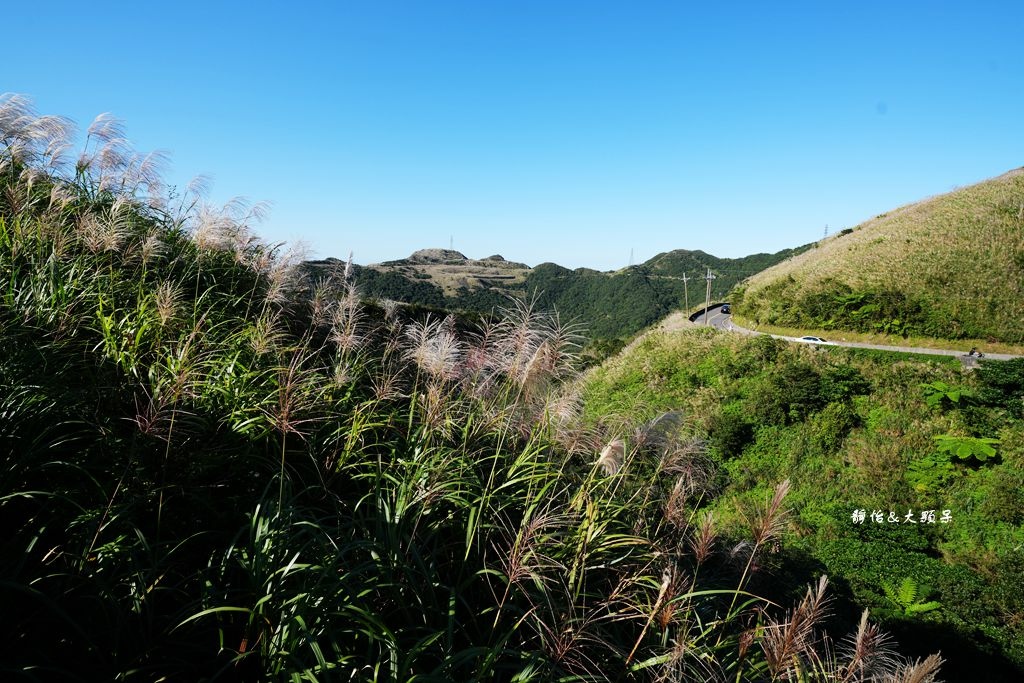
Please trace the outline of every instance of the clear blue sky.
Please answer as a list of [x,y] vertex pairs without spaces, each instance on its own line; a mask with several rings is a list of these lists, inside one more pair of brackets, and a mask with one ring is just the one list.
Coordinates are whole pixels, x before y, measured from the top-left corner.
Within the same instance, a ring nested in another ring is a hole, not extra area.
[[351,249],[360,264],[402,257],[420,247],[453,245],[473,258],[499,253],[512,260],[614,269],[674,248],[700,249],[725,257],[800,245],[902,204],[1024,166],[1024,2],[752,2],[746,3],[369,0],[313,3],[4,3],[0,90],[30,95],[41,112],[68,115],[84,129],[96,114],[109,111],[126,121],[129,135],[140,150],[166,149],[173,155],[171,178],[182,184],[199,172],[214,176],[214,199],[243,195],[275,204],[260,232],[268,241],[304,239],[318,256],[346,256]]

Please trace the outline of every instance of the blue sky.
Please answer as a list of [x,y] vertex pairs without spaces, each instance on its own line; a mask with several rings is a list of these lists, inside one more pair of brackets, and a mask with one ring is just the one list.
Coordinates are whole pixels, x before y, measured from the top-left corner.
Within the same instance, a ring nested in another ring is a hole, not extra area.
[[306,241],[315,255],[346,257],[351,249],[360,264],[399,258],[419,248],[449,244],[475,258],[497,253],[518,261],[614,269],[670,249],[688,248],[730,257],[797,246],[906,203],[1024,166],[1024,49],[1024,2],[758,2],[740,3],[367,0],[363,2],[275,3],[15,3],[4,7],[4,58],[0,60],[0,90],[30,95],[41,112],[68,115],[84,129],[96,114],[109,111],[126,121],[129,136],[140,150],[165,149],[173,155],[170,179],[183,185],[198,172],[214,176],[214,200],[241,195],[275,205],[259,232],[269,241]]

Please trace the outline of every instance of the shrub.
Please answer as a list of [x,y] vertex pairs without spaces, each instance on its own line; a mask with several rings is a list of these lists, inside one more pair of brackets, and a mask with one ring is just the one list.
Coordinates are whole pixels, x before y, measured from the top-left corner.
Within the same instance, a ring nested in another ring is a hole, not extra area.
[[740,402],[734,402],[723,406],[720,412],[712,419],[710,427],[710,443],[713,449],[721,456],[727,458],[739,455],[747,445],[753,441],[754,433],[754,425],[748,420],[745,406]]
[[983,516],[996,522],[1002,522],[1013,525],[1021,525],[1024,521],[1024,472],[1003,466],[993,470],[987,485],[981,495],[981,502],[978,510]]
[[871,389],[871,384],[856,367],[849,365],[835,365],[827,368],[822,374],[820,390],[823,398],[829,402],[835,402],[847,400],[857,395],[863,395],[869,393]]
[[846,436],[858,423],[857,415],[847,403],[832,402],[810,419],[814,437],[822,451],[833,454],[839,450]]
[[824,405],[826,401],[821,391],[821,378],[814,368],[800,361],[790,361],[774,369],[757,383],[751,392],[749,403],[756,420],[759,424],[788,424],[799,421]]
[[1018,418],[1024,418],[1024,358],[1017,358],[1006,361],[983,361],[975,373],[976,378],[980,384],[979,399],[987,405],[1004,407]]

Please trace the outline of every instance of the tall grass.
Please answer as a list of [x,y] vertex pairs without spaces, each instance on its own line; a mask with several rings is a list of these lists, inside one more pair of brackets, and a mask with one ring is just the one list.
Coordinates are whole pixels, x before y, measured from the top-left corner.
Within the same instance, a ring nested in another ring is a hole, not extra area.
[[[670,417],[645,424],[608,420],[615,430],[585,430],[573,388],[576,334],[553,317],[517,301],[495,323],[466,335],[454,319],[418,318],[396,307],[362,302],[345,272],[328,282],[304,281],[280,247],[261,243],[250,230],[259,210],[207,207],[198,194],[168,195],[155,171],[158,159],[132,153],[118,124],[104,116],[87,131],[86,150],[76,163],[58,163],[71,129],[63,120],[37,116],[23,98],[0,99],[0,368],[0,517],[2,521],[0,669],[8,680],[693,680],[787,680],[792,668],[772,650],[771,605],[747,591],[758,555],[783,516],[781,488],[738,567],[716,541],[711,516],[700,512],[712,481],[701,443],[682,439]],[[870,680],[839,675],[824,651],[809,676],[813,680]],[[803,639],[799,657],[825,641]]]

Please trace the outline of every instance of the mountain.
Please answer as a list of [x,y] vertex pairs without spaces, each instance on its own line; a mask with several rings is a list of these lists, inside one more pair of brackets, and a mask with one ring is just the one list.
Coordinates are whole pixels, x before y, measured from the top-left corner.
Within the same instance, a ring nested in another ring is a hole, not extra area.
[[[558,311],[562,320],[580,323],[592,339],[615,339],[627,337],[660,319],[675,309],[697,307],[704,302],[706,291],[704,276],[709,268],[715,276],[711,290],[712,300],[720,300],[740,281],[809,247],[803,247],[770,254],[757,254],[736,259],[720,258],[701,251],[678,250],[662,253],[641,264],[608,273],[586,268],[570,269],[548,262],[532,267],[494,255],[474,260],[457,251],[444,249],[422,249],[403,259],[365,266],[353,266],[355,280],[363,295],[420,305],[485,314],[509,305],[508,296],[535,297],[538,308]],[[315,273],[341,269],[345,265],[335,258],[305,264]]]
[[995,178],[896,209],[827,238],[799,256],[756,275],[732,296],[736,312],[754,323],[806,329],[835,329],[954,339],[974,339],[1012,343],[1024,343],[1024,169],[1017,169]]

